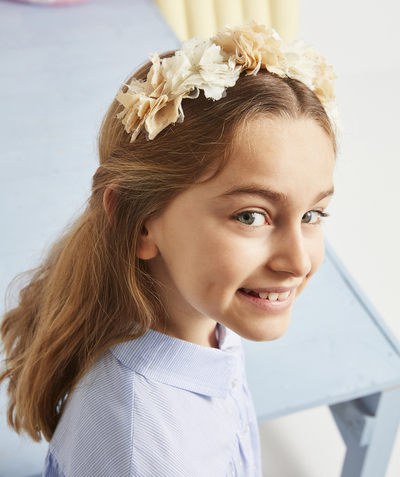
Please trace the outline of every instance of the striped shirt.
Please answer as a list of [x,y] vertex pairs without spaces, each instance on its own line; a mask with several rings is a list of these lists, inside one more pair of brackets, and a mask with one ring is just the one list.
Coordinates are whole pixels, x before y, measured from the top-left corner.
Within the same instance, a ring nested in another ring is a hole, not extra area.
[[107,477],[141,476],[223,477],[230,476],[261,477],[260,449],[257,422],[244,371],[244,357],[240,339],[236,334],[218,324],[219,349],[203,347],[150,330],[141,338],[116,345],[100,357],[77,386],[68,402],[49,446],[43,477]]

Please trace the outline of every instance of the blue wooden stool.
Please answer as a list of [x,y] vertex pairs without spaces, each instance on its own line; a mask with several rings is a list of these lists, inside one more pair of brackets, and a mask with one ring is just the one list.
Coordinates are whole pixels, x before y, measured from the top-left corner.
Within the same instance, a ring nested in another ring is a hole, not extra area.
[[347,451],[341,477],[384,477],[400,419],[400,345],[343,266],[328,244],[325,259],[320,270],[310,283],[307,290],[296,300],[288,333],[277,341],[257,343],[245,341],[247,375],[259,421],[269,420],[302,410],[322,405],[329,405],[347,447]]

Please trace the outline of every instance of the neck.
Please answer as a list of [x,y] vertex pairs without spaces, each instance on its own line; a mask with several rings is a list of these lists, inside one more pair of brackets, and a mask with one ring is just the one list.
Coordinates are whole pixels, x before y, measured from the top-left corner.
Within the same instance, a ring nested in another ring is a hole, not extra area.
[[193,343],[202,346],[207,347],[218,348],[219,346],[216,336],[216,322],[212,320],[205,324],[202,319],[197,323],[191,320],[186,326],[181,323],[175,323],[173,318],[161,318],[152,328],[153,330],[170,336],[179,339]]

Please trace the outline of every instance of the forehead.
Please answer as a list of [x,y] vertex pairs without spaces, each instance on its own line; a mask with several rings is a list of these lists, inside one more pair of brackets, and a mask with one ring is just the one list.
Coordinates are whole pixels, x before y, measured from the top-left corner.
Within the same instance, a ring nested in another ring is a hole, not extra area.
[[333,146],[330,139],[323,129],[312,120],[278,119],[263,118],[251,121],[238,129],[234,137],[233,150],[227,164],[219,175],[209,183],[212,188],[223,188],[246,187],[251,184],[277,191],[289,196],[307,192],[314,193],[332,188],[334,162],[335,158]]

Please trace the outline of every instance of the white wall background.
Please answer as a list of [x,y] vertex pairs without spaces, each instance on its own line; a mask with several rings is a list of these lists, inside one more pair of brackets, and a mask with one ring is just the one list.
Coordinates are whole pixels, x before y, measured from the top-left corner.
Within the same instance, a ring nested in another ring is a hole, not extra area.
[[[400,15],[400,3],[395,0],[372,1],[338,0],[333,1],[315,0],[301,0],[299,37],[313,44],[331,63],[339,77],[336,81],[343,128],[340,140],[340,150],[336,171],[336,194],[329,211],[332,215],[325,223],[326,236],[349,270],[359,283],[392,330],[400,339],[400,307],[397,298],[400,285],[400,220],[398,214],[400,202],[400,93],[400,29],[398,23]],[[328,410],[319,408],[283,418],[260,426],[265,451],[264,458],[265,475],[273,477],[338,477],[344,456],[345,448]],[[400,436],[399,432],[386,477],[398,477],[400,473]]]

